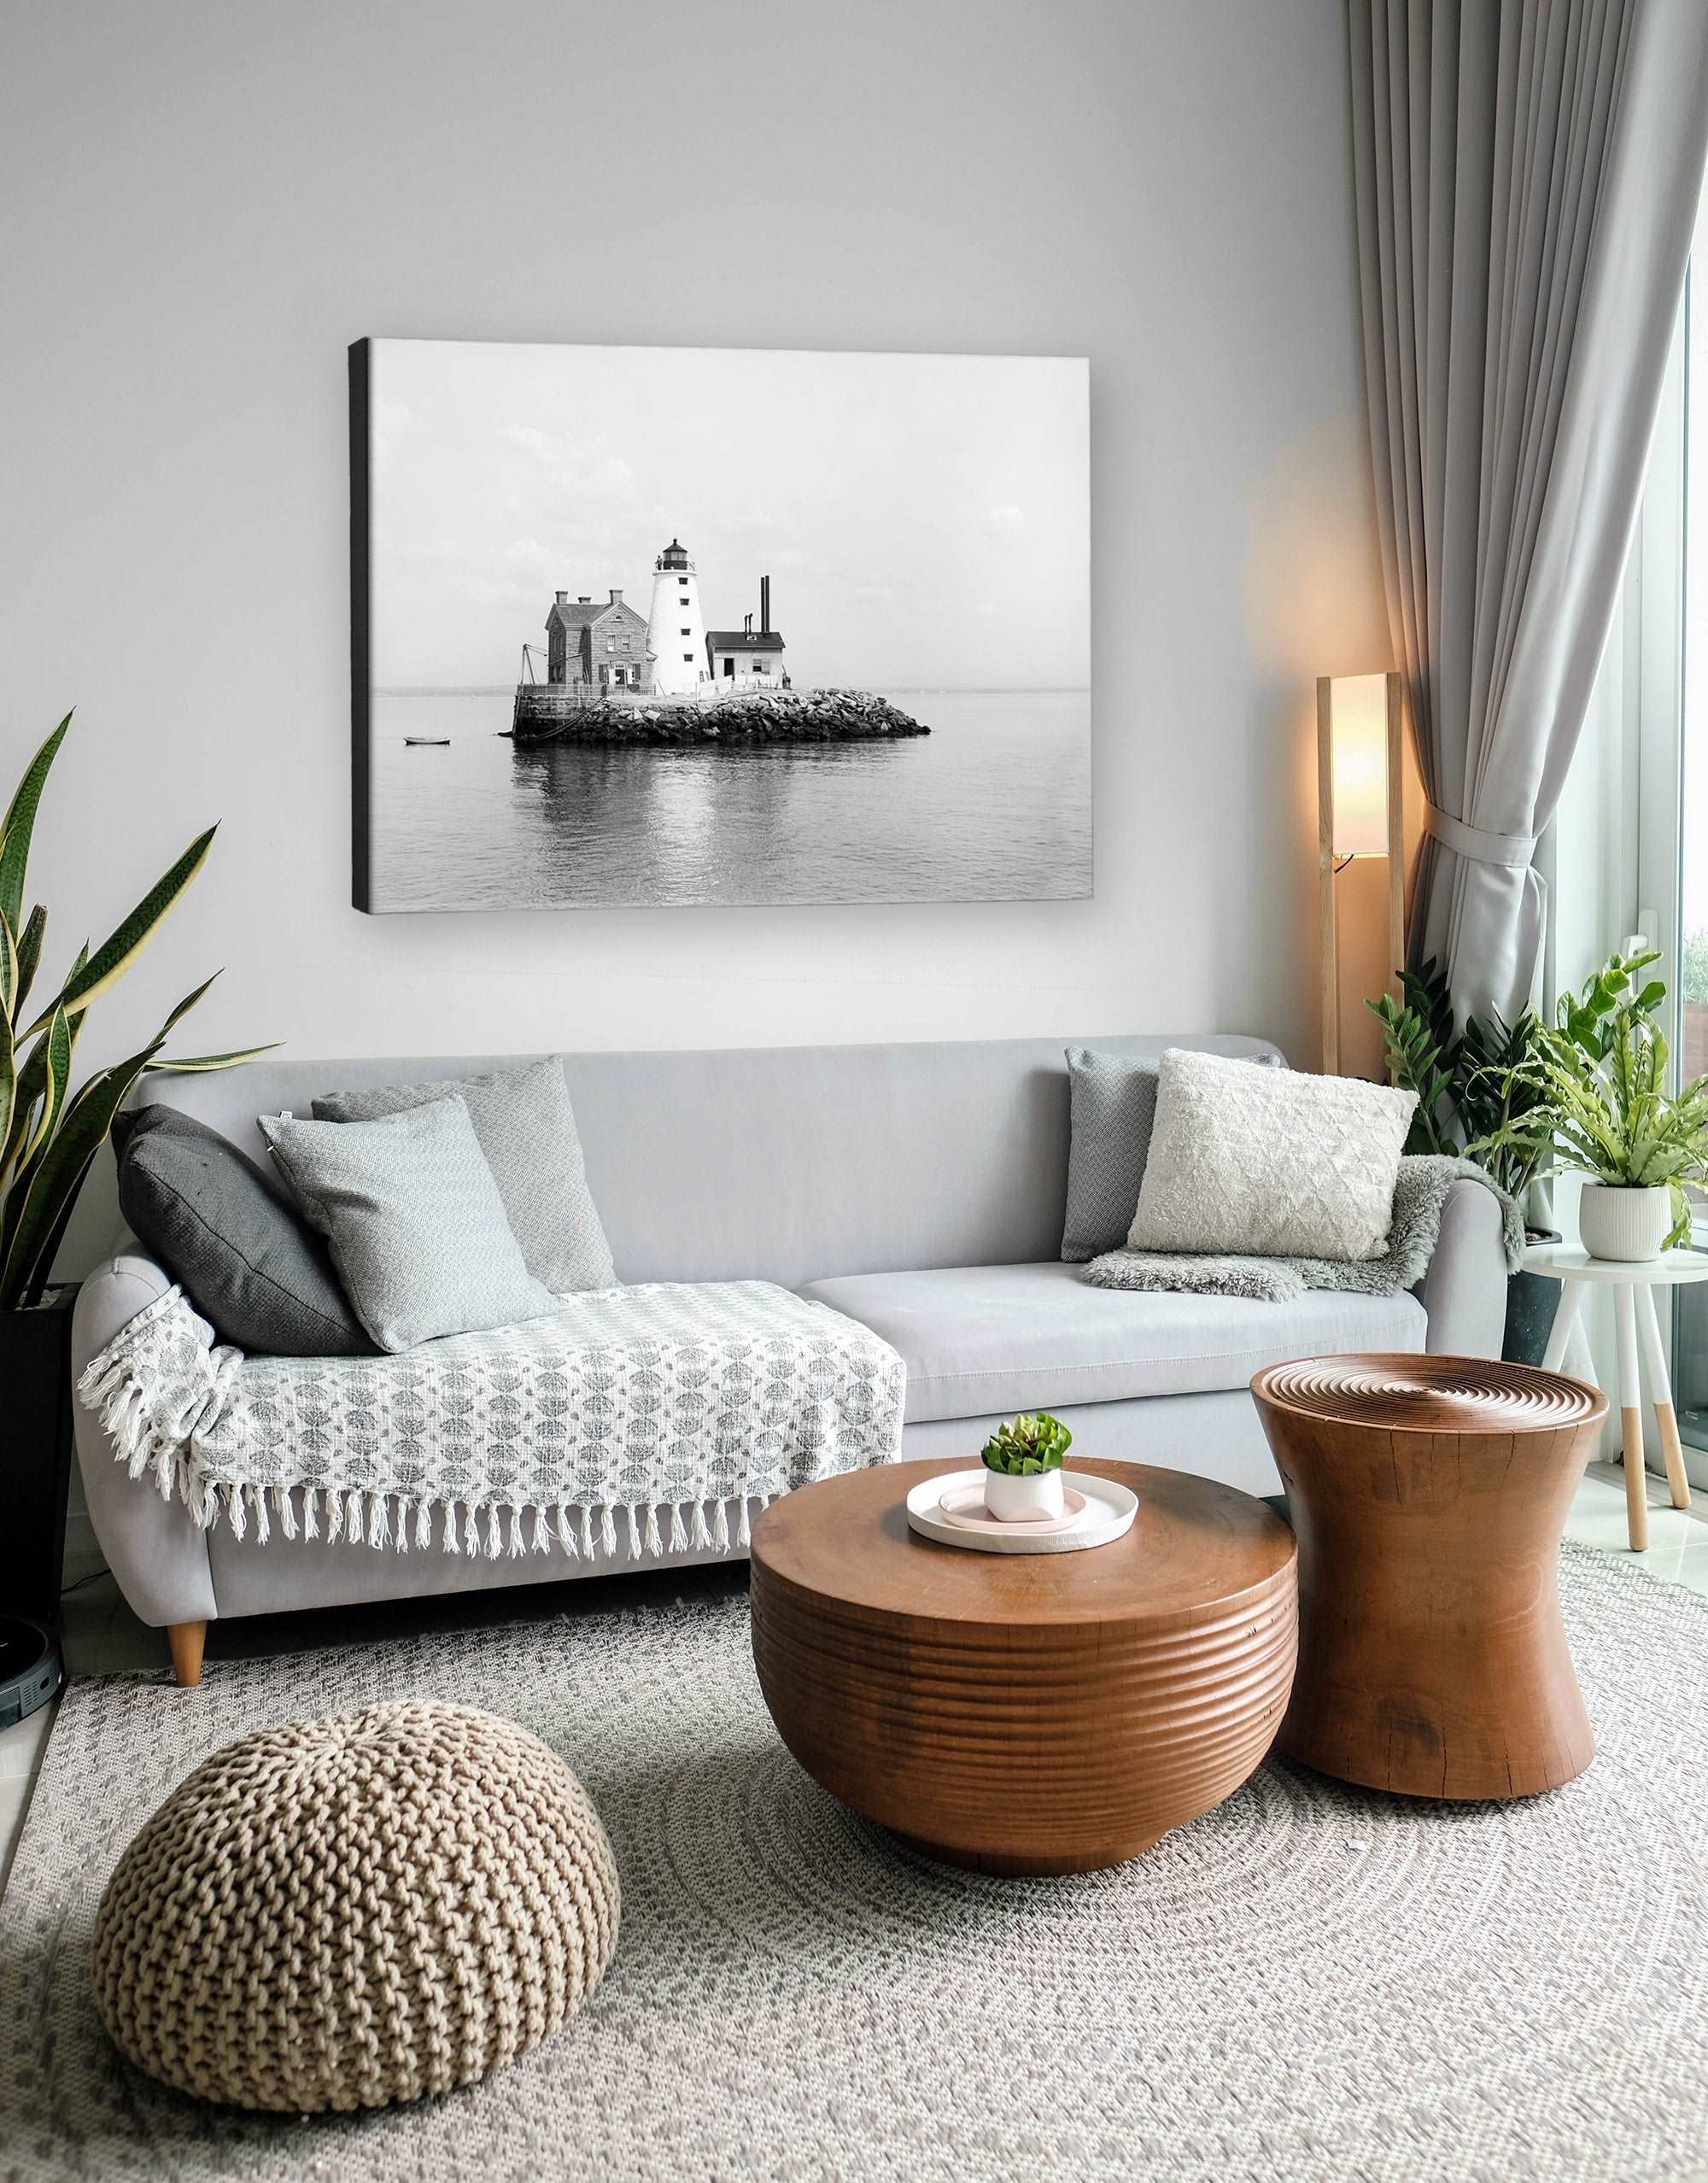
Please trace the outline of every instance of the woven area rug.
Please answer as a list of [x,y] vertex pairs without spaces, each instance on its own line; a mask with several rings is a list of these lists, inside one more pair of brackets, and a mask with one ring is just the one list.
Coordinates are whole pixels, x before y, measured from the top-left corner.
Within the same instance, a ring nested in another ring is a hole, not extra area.
[[[836,1806],[804,1777],[773,1735],[750,1666],[746,1599],[725,1595],[634,1608],[214,1669],[196,1694],[137,1677],[83,1683],[65,1701],[0,1917],[0,2174],[11,2177],[404,2179],[668,2178],[1090,2178],[1404,2180],[1701,2177],[1708,2159],[1708,1603],[1583,1549],[1568,1549],[1561,1574],[1575,1651],[1601,1750],[1579,1782],[1526,1806],[1442,1807],[1349,1791],[1273,1761],[1231,1801],[1120,1871],[1053,1882],[995,1882],[921,1862]],[[564,2032],[483,2086],[408,2110],[325,2122],[284,2122],[208,2110],[153,2086],[109,2051],[91,2011],[85,1964],[95,1905],[120,1850],[158,1800],[205,1753],[255,1724],[406,1696],[444,1696],[508,1714],[543,1736],[583,1776],[605,1819],[623,1875],[623,1924],[614,1966],[592,2004]]]

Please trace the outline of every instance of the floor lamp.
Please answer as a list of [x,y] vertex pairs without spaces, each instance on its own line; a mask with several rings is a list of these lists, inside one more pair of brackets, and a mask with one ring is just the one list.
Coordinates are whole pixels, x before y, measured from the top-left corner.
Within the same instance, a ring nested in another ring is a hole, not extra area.
[[1337,896],[1337,878],[1355,857],[1387,857],[1387,930],[1383,984],[1399,998],[1397,973],[1403,951],[1404,867],[1403,682],[1397,671],[1385,674],[1319,677],[1317,685],[1324,1074],[1339,1074],[1341,1063],[1340,954]]

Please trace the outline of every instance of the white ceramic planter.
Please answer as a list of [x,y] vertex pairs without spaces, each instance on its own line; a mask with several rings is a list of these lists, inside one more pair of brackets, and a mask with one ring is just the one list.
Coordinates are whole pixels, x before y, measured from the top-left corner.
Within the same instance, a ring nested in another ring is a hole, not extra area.
[[1671,1194],[1668,1187],[1629,1187],[1585,1183],[1579,1204],[1579,1231],[1584,1250],[1594,1258],[1620,1262],[1635,1262],[1658,1258],[1673,1223]]
[[986,1469],[983,1495],[987,1513],[1001,1521],[1028,1521],[1060,1518],[1064,1513],[1062,1472],[1060,1467],[1024,1477]]

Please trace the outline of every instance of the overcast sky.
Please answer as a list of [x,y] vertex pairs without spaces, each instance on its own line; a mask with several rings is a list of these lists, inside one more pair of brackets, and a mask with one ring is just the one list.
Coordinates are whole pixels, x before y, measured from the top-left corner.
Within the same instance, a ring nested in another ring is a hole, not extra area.
[[603,598],[616,585],[644,617],[650,610],[653,559],[676,536],[695,559],[706,627],[740,627],[770,574],[774,624],[786,639],[785,663],[798,684],[1027,688],[1085,688],[1089,680],[1087,369],[1083,360],[378,341],[372,345],[373,678],[377,686],[500,685],[517,678],[524,640],[540,644],[554,590]]

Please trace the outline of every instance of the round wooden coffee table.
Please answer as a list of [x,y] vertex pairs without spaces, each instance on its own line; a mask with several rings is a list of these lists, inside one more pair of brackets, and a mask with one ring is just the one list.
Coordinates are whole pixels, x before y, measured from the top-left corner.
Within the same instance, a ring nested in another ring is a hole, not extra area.
[[1403,1794],[1455,1800],[1512,1799],[1559,1787],[1588,1765],[1595,1746],[1568,1650],[1555,1589],[1559,1548],[1566,1515],[1607,1406],[1600,1392],[1558,1374],[1510,1363],[1424,1355],[1316,1357],[1266,1368],[1251,1386],[1286,1491],[1299,1548],[1299,1668],[1278,1747],[1289,1755],[1346,1781]]
[[781,1738],[808,1772],[834,1795],[939,1858],[999,1875],[1050,1875],[1099,1869],[1126,1860],[1224,1800],[1253,1773],[1272,1741],[1286,1704],[1296,1653],[1296,1546],[1289,1527],[1260,1501],[1218,1483],[1149,1466],[1090,1460],[1071,1466],[1126,1483],[1139,1498],[1132,1528],[1109,1545],[1068,1554],[997,1555],[944,1545],[910,1531],[904,1500],[922,1479],[968,1467],[965,1460],[888,1465],[807,1485],[773,1504],[753,1529],[752,1553],[752,1642],[760,1683]]

